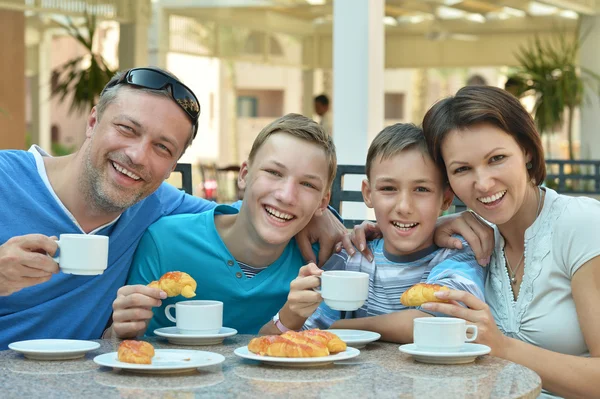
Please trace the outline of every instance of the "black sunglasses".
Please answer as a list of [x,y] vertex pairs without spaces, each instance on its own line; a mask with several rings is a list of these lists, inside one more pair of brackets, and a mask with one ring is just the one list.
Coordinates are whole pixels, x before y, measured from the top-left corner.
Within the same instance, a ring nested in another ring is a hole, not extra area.
[[195,138],[198,128],[198,120],[200,113],[200,106],[198,100],[193,91],[178,80],[160,71],[149,68],[134,68],[129,70],[119,79],[106,86],[103,90],[101,95],[109,88],[125,83],[131,85],[154,90],[162,90],[168,88],[173,99],[185,112],[190,118],[192,122],[194,131],[192,138]]

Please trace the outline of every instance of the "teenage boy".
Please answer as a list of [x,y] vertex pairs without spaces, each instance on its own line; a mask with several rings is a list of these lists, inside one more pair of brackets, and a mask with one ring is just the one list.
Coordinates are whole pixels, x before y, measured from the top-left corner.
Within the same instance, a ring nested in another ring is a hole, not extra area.
[[[245,193],[240,210],[223,204],[204,214],[168,216],[151,225],[143,236],[136,252],[128,281],[130,285],[145,285],[160,278],[165,272],[176,270],[188,273],[197,281],[196,299],[220,300],[224,303],[223,325],[237,329],[241,333],[256,333],[286,302],[291,281],[299,275],[308,275],[319,270],[314,264],[305,265],[294,236],[306,226],[314,215],[320,215],[327,209],[331,184],[336,172],[336,155],[332,138],[315,122],[298,114],[288,114],[265,127],[256,138],[248,158],[241,166],[238,183]],[[148,335],[152,335],[155,328],[174,325],[165,316],[164,307],[185,298],[177,297],[161,300],[139,293],[134,297],[120,294],[131,287],[121,288],[113,304],[113,330],[117,336],[123,338],[144,334],[148,322]]]
[[[305,288],[304,292],[295,296],[304,295],[304,308],[293,317],[289,314],[283,328],[267,322],[260,333],[277,333],[284,329],[336,328],[367,330],[380,333],[383,340],[403,343],[412,342],[413,318],[433,315],[418,308],[407,308],[400,303],[400,297],[408,288],[418,283],[432,283],[470,292],[483,300],[485,269],[478,265],[472,252],[464,241],[462,249],[447,249],[436,247],[433,239],[436,221],[441,211],[447,210],[453,200],[453,194],[448,184],[428,153],[422,130],[411,124],[395,124],[384,129],[373,141],[368,151],[366,166],[367,179],[362,182],[362,193],[366,205],[374,210],[383,237],[367,243],[374,257],[372,262],[359,252],[350,257],[345,251],[331,257],[322,269],[360,271],[370,274],[369,296],[364,305],[355,312],[341,312],[332,310],[310,291],[320,283],[314,275],[299,277],[295,283]],[[309,298],[319,299],[310,305]]]

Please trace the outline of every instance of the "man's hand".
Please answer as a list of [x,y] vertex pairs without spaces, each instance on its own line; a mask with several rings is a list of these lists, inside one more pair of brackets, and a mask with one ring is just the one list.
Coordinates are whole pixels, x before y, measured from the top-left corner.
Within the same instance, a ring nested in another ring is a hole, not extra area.
[[56,237],[49,237],[39,234],[31,234],[22,236],[13,237],[0,246],[0,296],[7,296],[26,287],[33,286],[48,281],[54,273],[58,273],[59,269],[58,265],[50,256],[54,255],[58,246],[55,241]]
[[152,308],[161,306],[162,302],[161,299],[165,299],[167,295],[164,291],[142,285],[122,286],[117,293],[117,297],[113,303],[113,323],[112,330],[118,338],[134,338],[143,334],[146,330],[149,322],[153,316]]
[[475,254],[477,261],[481,266],[485,266],[489,264],[494,247],[494,235],[493,228],[482,221],[470,211],[466,211],[456,215],[450,215],[439,218],[434,235],[434,241],[439,247],[462,249],[462,244],[460,240],[452,235],[457,234],[463,237],[468,243]]
[[[327,261],[332,254],[337,243],[339,243],[347,232],[344,226],[331,211],[326,211],[320,216],[314,216],[306,227],[296,235],[296,240],[305,261],[315,263],[321,266]],[[314,252],[311,245],[318,241],[320,247],[318,259],[318,263]],[[344,248],[348,251],[353,251],[353,247],[348,239],[343,242]],[[338,246],[336,250],[340,250],[342,246]]]

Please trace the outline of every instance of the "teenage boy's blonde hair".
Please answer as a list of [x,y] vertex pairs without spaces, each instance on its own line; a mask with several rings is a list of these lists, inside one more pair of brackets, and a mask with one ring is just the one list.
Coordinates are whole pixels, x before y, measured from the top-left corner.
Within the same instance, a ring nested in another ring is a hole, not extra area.
[[[331,185],[336,174],[337,164],[337,160],[335,146],[331,137],[320,125],[311,119],[299,114],[290,113],[277,119],[268,125],[259,133],[254,142],[251,149],[248,160],[252,163],[257,152],[267,139],[273,134],[282,132],[307,141],[316,144],[324,150],[329,168],[328,175],[327,190]],[[290,156],[302,156],[302,154],[290,154]]]
[[[428,151],[427,145],[423,131],[420,127],[410,123],[398,123],[384,128],[374,139],[369,147],[366,162],[366,175],[369,180],[373,162],[379,157],[383,160],[388,159],[395,156],[401,152],[408,149],[418,149],[423,155],[432,159]],[[445,182],[445,178],[442,180]]]

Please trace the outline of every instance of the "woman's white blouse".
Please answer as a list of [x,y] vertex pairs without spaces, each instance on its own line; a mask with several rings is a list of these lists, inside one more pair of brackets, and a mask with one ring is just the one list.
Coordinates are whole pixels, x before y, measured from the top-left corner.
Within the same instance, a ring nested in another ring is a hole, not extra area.
[[581,356],[590,356],[580,326],[571,289],[571,281],[574,274],[583,264],[600,254],[600,202],[590,198],[560,195],[551,189],[545,188],[546,194],[542,211],[533,224],[526,230],[525,237],[524,273],[517,301],[513,301],[513,295],[504,257],[504,240],[495,227],[495,248],[487,278],[485,297],[500,330],[506,335],[537,346],[560,353]]

